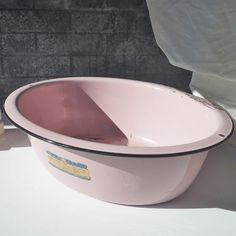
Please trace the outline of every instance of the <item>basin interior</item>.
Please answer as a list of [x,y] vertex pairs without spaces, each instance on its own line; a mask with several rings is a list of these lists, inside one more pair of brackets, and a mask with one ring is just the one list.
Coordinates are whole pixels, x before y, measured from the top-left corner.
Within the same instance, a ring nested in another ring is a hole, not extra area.
[[195,142],[208,137],[216,132],[220,124],[221,120],[217,114],[217,111],[191,98],[187,95],[174,89],[163,86],[154,86],[148,83],[135,83],[117,79],[101,80],[83,79],[85,80],[67,80],[44,83],[32,86],[24,91],[18,96],[17,105],[19,112],[26,118],[37,125],[60,134],[84,140],[109,144],[133,146],[164,146],[177,145]]

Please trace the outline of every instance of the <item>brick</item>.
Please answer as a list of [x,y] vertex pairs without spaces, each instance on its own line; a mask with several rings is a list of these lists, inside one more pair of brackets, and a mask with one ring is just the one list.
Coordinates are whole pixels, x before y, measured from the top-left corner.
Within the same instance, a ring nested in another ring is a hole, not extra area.
[[122,75],[126,74],[126,70],[125,65],[124,56],[116,55],[110,55],[108,56],[107,57],[107,75],[109,76],[113,76]]
[[[100,0],[91,0],[87,1],[81,0],[69,0],[68,2],[67,0],[68,7],[71,9],[101,9],[108,10],[106,9],[119,10],[119,9],[126,10],[143,10],[147,9],[146,2],[145,0]],[[42,2],[47,1],[45,0]]]
[[70,61],[69,57],[65,56],[50,56],[48,57],[37,57],[35,58],[35,62],[32,63],[32,68],[31,66],[30,74],[35,74],[37,77],[38,75],[45,76],[59,76],[59,77],[63,76],[67,76],[71,74],[70,69]]
[[160,55],[144,56],[137,56],[136,59],[136,72],[137,78],[141,76],[142,77],[149,78],[153,78],[153,80],[149,82],[161,83],[172,87],[174,87],[185,91],[189,91],[189,85],[191,78],[191,72],[182,69],[174,66],[169,63],[167,58],[166,57],[163,53],[158,54]]
[[118,55],[109,55],[106,60],[107,66],[107,76],[112,76],[124,78],[128,76],[126,75],[134,75],[136,71],[135,55],[122,55],[124,56]]
[[[3,60],[1,56],[0,57],[0,80],[2,75],[3,77],[3,73],[2,68],[3,70],[2,60]],[[1,86],[0,88],[1,90]],[[0,93],[1,95],[1,91]]]
[[111,34],[107,36],[107,54],[120,55],[135,55],[137,52],[135,46],[135,42],[133,38],[129,38],[128,40],[127,34],[123,34],[119,33],[121,34]]
[[141,34],[152,33],[153,33],[152,27],[149,15],[148,13],[144,14],[146,13],[140,13],[142,14],[138,14],[137,19],[136,28],[136,32]]
[[48,55],[51,54],[69,54],[70,52],[70,35],[68,34],[37,34],[37,52],[40,53]]
[[20,87],[30,83],[35,82],[38,80],[34,78],[2,78],[0,81],[1,95],[7,96],[16,89]]
[[70,62],[69,57],[61,56],[15,56],[17,57],[9,56],[5,56],[3,62],[5,76],[23,76],[21,77],[28,76],[66,76],[70,74]]
[[115,28],[117,28],[118,29],[113,32],[127,32],[125,33],[135,32],[136,16],[135,12],[126,11],[122,12],[123,11],[118,11],[117,16],[116,14]]
[[102,9],[107,6],[105,4],[106,0],[91,0],[87,1],[83,0],[49,0],[51,1],[45,0],[35,0],[35,8],[38,9],[75,9],[79,10],[84,9]]
[[135,29],[135,16],[133,13],[129,12],[119,12],[115,11],[117,12],[76,12],[72,13],[72,30],[75,32],[88,32],[95,33],[97,32],[102,33],[123,32],[133,32]]
[[57,32],[66,32],[70,31],[70,13],[67,11],[17,11],[0,11],[0,28],[2,32]]
[[146,1],[144,0],[112,0],[106,0],[104,4],[105,6],[103,7],[108,8],[112,8],[126,10],[147,10],[147,8]]
[[17,11],[13,10],[11,11],[1,11],[0,14],[0,30],[3,32],[33,32],[34,30],[34,25],[37,19],[36,20],[35,14],[31,11]]
[[88,34],[84,33],[86,34],[73,34],[71,35],[72,39],[71,44],[71,50],[72,54],[85,55],[105,55],[106,53],[106,38],[104,35],[100,34]]
[[159,64],[159,55],[152,55],[142,56],[138,55],[136,58],[136,70],[137,74],[161,74],[162,67],[163,66]]
[[170,64],[168,60],[162,51],[159,51],[161,52],[157,55],[151,55],[139,56],[141,55],[136,56],[136,70],[138,74],[157,74],[164,75],[164,77],[167,73],[170,75],[177,72],[177,68]]
[[136,55],[157,55],[161,53],[160,50],[160,49],[157,44],[154,36],[151,32],[150,34],[139,34],[133,35],[135,34],[129,35],[129,41],[133,42],[133,44],[135,48]]
[[81,0],[70,0],[66,1],[68,2],[68,7],[71,9],[80,9],[78,10],[85,9],[104,9],[102,8],[106,7],[106,0],[91,0],[87,1]]
[[0,3],[0,9],[32,9],[33,7],[33,1],[31,0],[1,0]]
[[35,41],[34,34],[30,33],[23,33],[19,34],[2,34],[1,40],[2,46],[2,54],[10,54],[21,53],[25,54],[26,53],[31,53],[35,52]]
[[72,30],[76,32],[103,32],[112,31],[114,25],[113,14],[109,13],[99,12],[78,12],[72,14]]
[[127,55],[124,57],[125,67],[125,75],[132,75],[136,73],[136,56],[134,55]]
[[73,75],[78,76],[86,76],[90,75],[90,57],[88,56],[80,56],[76,57],[73,57],[72,62],[73,67],[72,72],[73,70]]
[[3,58],[3,65],[4,71],[6,76],[27,76],[29,68],[28,69],[29,65],[28,58],[24,56],[17,56],[19,57],[12,56],[8,56]]
[[90,9],[95,10],[93,9],[112,10],[147,10],[146,1],[144,0],[91,0],[87,1],[83,0],[49,0],[51,1],[45,0],[35,0],[35,8],[38,9],[67,9],[82,10],[86,9],[86,10]]
[[35,0],[35,8],[38,9],[51,9],[55,10],[60,9],[68,9],[69,7],[70,0]]
[[127,34],[123,34],[119,33],[120,34],[111,34],[107,36],[107,53],[109,54],[122,55],[148,55],[159,54],[160,50],[157,44],[153,34],[137,34],[139,35],[133,34],[129,34],[127,37]]
[[91,56],[90,59],[90,75],[93,76],[105,76],[106,74],[106,57],[104,56]]
[[70,31],[70,13],[67,11],[35,11],[34,14],[35,12],[36,21],[31,23],[35,25],[35,31],[38,32],[66,32]]
[[106,61],[105,56],[75,56],[77,57],[73,57],[73,75],[78,76],[87,76],[91,75],[98,76],[105,75],[106,73]]

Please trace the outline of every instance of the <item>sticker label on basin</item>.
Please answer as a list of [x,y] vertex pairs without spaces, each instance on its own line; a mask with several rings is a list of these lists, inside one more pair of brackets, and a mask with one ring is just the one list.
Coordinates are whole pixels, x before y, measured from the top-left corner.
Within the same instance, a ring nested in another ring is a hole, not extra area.
[[91,179],[87,165],[69,160],[61,157],[49,151],[46,151],[48,155],[48,161],[52,166],[65,172],[69,174],[86,180],[90,180]]

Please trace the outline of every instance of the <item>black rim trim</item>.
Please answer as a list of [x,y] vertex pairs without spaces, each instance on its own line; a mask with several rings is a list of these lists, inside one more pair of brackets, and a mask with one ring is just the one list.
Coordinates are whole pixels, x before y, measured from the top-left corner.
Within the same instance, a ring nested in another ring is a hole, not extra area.
[[146,158],[155,158],[179,156],[188,155],[208,150],[221,144],[231,137],[230,136],[233,134],[234,128],[234,124],[233,120],[229,114],[227,111],[227,113],[229,116],[232,124],[232,128],[230,134],[225,138],[221,141],[217,143],[210,146],[190,151],[180,152],[176,153],[158,154],[139,154],[121,153],[107,152],[103,151],[99,151],[77,147],[65,144],[49,139],[46,138],[36,134],[22,127],[12,120],[8,115],[6,111],[4,106],[3,105],[2,109],[4,113],[11,123],[18,128],[24,132],[34,137],[49,143],[65,148],[73,149],[74,150],[81,151],[98,154],[103,155],[115,156],[122,157],[126,157],[141,158],[145,157]]

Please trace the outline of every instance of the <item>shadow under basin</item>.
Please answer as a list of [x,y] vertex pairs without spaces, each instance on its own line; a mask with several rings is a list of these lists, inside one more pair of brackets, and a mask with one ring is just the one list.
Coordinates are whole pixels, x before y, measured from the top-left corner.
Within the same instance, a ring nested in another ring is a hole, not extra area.
[[10,150],[11,148],[18,147],[27,147],[31,146],[31,144],[27,135],[24,133],[15,128],[8,128],[10,129],[5,129],[4,133],[0,136],[0,151],[5,150]]
[[236,211],[236,147],[233,146],[226,142],[226,143],[216,148],[212,149],[209,153],[207,158],[198,176],[187,191],[177,198],[171,201],[165,203],[149,206],[147,207],[154,208],[219,208],[227,210]]

